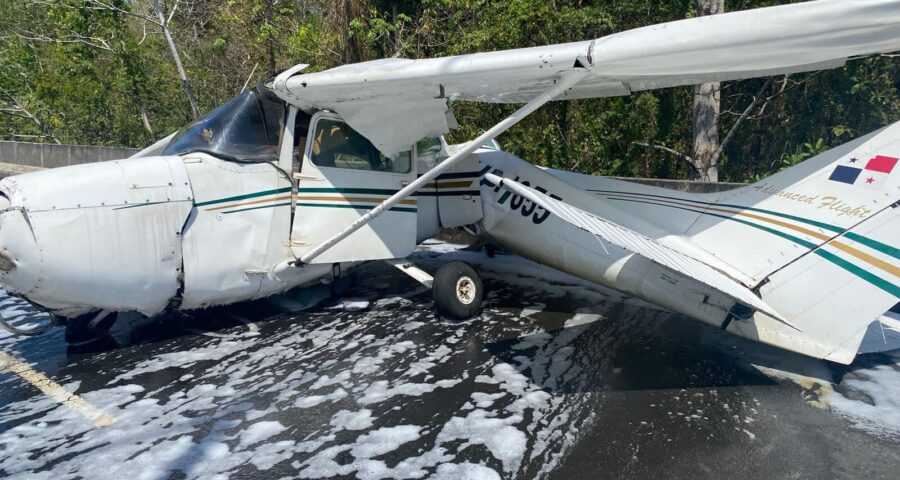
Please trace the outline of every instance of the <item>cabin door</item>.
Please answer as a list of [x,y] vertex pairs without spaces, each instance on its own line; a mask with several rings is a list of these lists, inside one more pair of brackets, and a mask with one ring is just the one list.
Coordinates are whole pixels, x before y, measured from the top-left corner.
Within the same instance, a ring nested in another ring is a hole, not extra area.
[[[320,112],[312,117],[306,142],[305,153],[297,171],[293,172],[298,184],[298,193],[291,237],[291,247],[294,255],[299,258],[358,219],[415,179],[416,174],[412,150],[400,153],[393,159],[386,158],[364,137],[355,131],[335,114]],[[417,220],[417,202],[415,196],[404,200],[315,259],[311,263],[333,263],[406,257],[415,247]]]

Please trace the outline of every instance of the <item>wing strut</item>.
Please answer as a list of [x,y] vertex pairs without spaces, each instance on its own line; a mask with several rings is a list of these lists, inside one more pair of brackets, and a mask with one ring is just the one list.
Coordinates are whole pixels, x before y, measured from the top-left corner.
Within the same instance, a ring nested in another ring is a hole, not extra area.
[[377,217],[417,191],[475,151],[486,142],[492,140],[512,127],[545,104],[566,92],[577,84],[588,75],[589,71],[584,68],[580,69],[562,72],[553,86],[537,97],[532,100],[508,117],[469,143],[459,151],[420,177],[348,226],[301,257],[295,264],[299,265],[308,264],[332,247]]

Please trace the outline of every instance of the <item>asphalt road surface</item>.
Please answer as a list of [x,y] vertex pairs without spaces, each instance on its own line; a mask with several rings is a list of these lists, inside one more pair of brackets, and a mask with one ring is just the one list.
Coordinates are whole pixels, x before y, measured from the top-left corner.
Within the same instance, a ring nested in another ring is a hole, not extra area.
[[[258,302],[186,316],[120,320],[107,340],[88,349],[67,349],[60,330],[35,338],[0,337],[0,477],[37,479],[294,478],[524,478],[897,479],[900,464],[900,322],[873,325],[865,348],[883,352],[861,355],[850,368],[828,364],[757,345],[511,256],[454,252],[446,245],[432,245],[415,256],[427,271],[448,260],[464,259],[477,265],[489,290],[481,318],[459,324],[434,317],[430,291],[383,262],[365,265],[351,275],[353,284],[338,297],[302,314],[282,314],[272,302]],[[3,295],[0,309],[20,326],[42,321],[41,315]]]

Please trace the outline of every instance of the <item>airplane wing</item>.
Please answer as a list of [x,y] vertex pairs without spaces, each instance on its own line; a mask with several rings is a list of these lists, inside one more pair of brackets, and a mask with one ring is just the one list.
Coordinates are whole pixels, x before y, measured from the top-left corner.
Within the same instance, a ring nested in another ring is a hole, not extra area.
[[298,75],[295,68],[278,77],[272,87],[282,99],[305,110],[334,110],[389,157],[424,137],[441,135],[455,127],[448,101],[470,101],[500,103],[526,103],[548,89],[564,71],[587,69],[590,74],[560,98],[571,99],[628,95],[636,91],[840,67],[849,57],[900,50],[900,0],[823,0],[689,19],[626,31],[592,41],[422,60],[389,59],[344,66],[322,72]]
[[744,285],[707,264],[688,255],[620,225],[550,197],[515,181],[488,173],[484,178],[491,183],[508,189],[540,206],[562,220],[578,228],[594,235],[614,245],[644,257],[656,263],[694,279],[716,290],[753,309],[761,312],[795,329],[785,318]]

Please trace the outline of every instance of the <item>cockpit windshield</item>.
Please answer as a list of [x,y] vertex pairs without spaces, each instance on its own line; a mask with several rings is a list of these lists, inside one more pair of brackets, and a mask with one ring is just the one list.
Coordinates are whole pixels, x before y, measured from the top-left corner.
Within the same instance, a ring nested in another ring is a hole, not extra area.
[[283,128],[284,102],[271,93],[258,88],[240,94],[211,112],[206,116],[181,130],[166,148],[164,155],[176,155],[199,151],[247,162],[268,162],[277,160],[279,143]]

